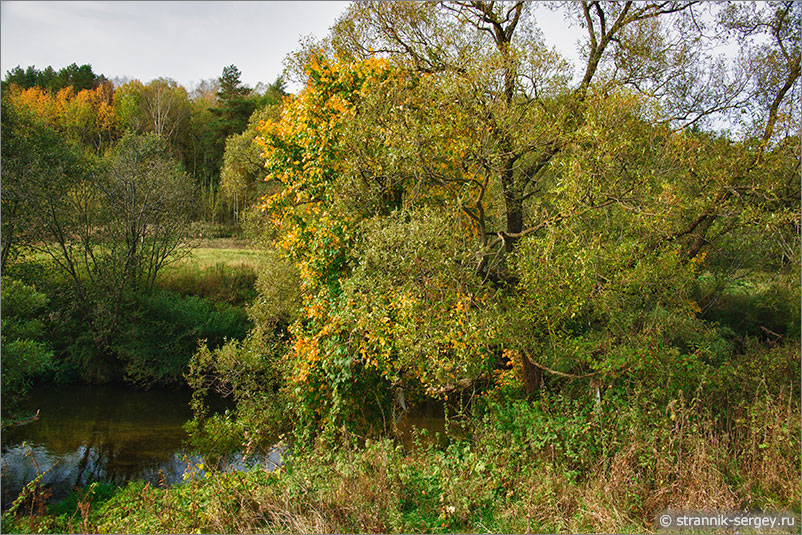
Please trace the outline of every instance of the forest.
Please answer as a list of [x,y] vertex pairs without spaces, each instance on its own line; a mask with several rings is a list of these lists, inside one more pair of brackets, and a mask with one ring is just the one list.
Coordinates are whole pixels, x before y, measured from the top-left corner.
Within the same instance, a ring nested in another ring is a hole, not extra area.
[[[189,415],[183,426],[186,470],[177,482],[87,480],[55,500],[46,469],[3,498],[2,528],[5,533],[244,533],[248,532],[608,533],[660,531],[657,517],[667,511],[755,511],[800,517],[800,474],[800,59],[800,2],[597,1],[532,3],[465,0],[441,2],[354,2],[321,40],[305,40],[286,58],[284,75],[271,83],[247,87],[236,65],[224,66],[220,77],[187,89],[167,76],[150,81],[110,79],[86,66],[11,68],[2,80],[2,423],[4,436],[45,425],[44,391],[66,387],[188,391]],[[542,8],[558,12],[583,35],[577,62],[545,43],[537,15]],[[281,450],[280,466],[225,469],[226,459],[262,459]],[[4,438],[4,487],[10,451]],[[436,426],[411,425],[429,418]]]

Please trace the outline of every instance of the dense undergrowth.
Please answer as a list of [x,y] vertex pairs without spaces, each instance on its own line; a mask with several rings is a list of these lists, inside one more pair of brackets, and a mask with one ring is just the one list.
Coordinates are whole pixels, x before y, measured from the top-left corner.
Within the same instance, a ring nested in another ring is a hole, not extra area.
[[[669,509],[800,511],[800,348],[797,340],[777,341],[775,336],[732,338],[732,322],[743,322],[743,298],[723,299],[717,308],[725,358],[715,358],[714,343],[706,351],[677,358],[667,351],[648,374],[634,374],[605,385],[598,399],[590,381],[550,376],[535,397],[526,396],[515,367],[498,369],[485,390],[453,397],[446,403],[446,436],[436,441],[421,430],[412,443],[402,442],[392,421],[371,437],[340,429],[307,441],[286,420],[286,398],[269,388],[280,378],[264,374],[281,362],[269,360],[270,337],[252,335],[213,352],[201,350],[194,363],[218,366],[217,372],[231,387],[238,408],[230,415],[201,415],[189,426],[196,447],[208,454],[205,476],[192,466],[183,484],[167,488],[132,482],[121,488],[100,482],[79,490],[62,502],[47,505],[43,491],[31,485],[14,508],[3,516],[3,532],[132,533],[136,532],[235,533],[268,532],[652,532],[657,513]],[[289,451],[282,469],[226,473],[211,470],[215,456],[236,449],[258,452],[273,445],[278,431]],[[787,335],[796,326],[792,303],[780,301],[772,318],[790,314],[792,321],[772,326]],[[244,378],[238,383],[222,373],[234,368]]]
[[[377,440],[344,437],[338,448],[297,444],[286,467],[274,472],[258,469],[249,472],[213,473],[201,478],[191,476],[181,485],[165,489],[133,482],[122,488],[97,485],[78,492],[68,500],[31,516],[4,516],[4,532],[206,532],[229,533],[278,532],[651,532],[656,513],[670,508],[730,510],[745,508],[769,511],[799,511],[799,447],[798,391],[790,392],[780,382],[760,381],[730,418],[717,414],[702,398],[678,399],[663,407],[647,395],[579,401],[548,394],[533,402],[492,399],[507,395],[502,387],[479,403],[462,427],[462,438],[450,438],[445,446],[437,446],[420,437],[414,447],[405,447],[390,438]],[[793,373],[798,347],[788,347],[774,356]],[[748,374],[747,362],[736,373]],[[36,512],[35,499],[25,505]],[[799,371],[791,383],[796,390]]]
[[255,297],[255,271],[251,265],[218,263],[203,270],[190,264],[178,265],[159,281],[153,291],[133,293],[122,296],[125,304],[113,325],[106,319],[111,304],[108,296],[98,295],[89,309],[77,302],[72,289],[60,273],[39,262],[19,262],[9,266],[3,273],[3,395],[4,409],[13,409],[18,398],[24,397],[32,382],[106,382],[123,380],[145,386],[153,385],[176,386],[184,384],[183,374],[201,339],[210,348],[219,347],[229,340],[244,338],[251,326],[245,308]]

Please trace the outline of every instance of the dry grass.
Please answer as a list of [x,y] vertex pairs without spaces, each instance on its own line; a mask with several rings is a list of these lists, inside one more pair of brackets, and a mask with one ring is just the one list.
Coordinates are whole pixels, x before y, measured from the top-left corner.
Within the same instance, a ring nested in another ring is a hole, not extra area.
[[509,437],[487,429],[476,434],[474,440],[455,443],[446,452],[436,448],[405,451],[390,441],[297,453],[291,469],[275,473],[260,472],[223,474],[170,489],[128,488],[89,516],[79,513],[68,528],[85,532],[131,532],[304,533],[481,532],[632,533],[653,531],[655,515],[667,509],[730,510],[747,508],[779,511],[797,508],[800,500],[800,424],[797,405],[782,395],[758,397],[747,405],[731,428],[724,427],[698,406],[677,400],[668,410],[674,417],[662,422],[636,421],[613,455],[597,458],[579,473],[569,470],[570,464],[541,450],[509,443]]

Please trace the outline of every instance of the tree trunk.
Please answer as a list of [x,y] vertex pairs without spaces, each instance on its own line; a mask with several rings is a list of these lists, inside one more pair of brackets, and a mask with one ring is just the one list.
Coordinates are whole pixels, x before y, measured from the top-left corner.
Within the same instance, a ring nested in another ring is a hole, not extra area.
[[510,360],[516,374],[524,387],[526,393],[530,395],[539,391],[542,383],[542,378],[543,371],[532,363],[526,355],[519,351],[514,351],[504,350],[505,356]]
[[[523,204],[519,195],[516,195],[516,192],[507,190],[505,193],[506,229],[506,233],[517,235],[521,233],[523,229]],[[518,238],[510,236],[505,238],[505,251],[509,253],[513,251],[516,242]]]
[[542,381],[542,370],[531,363],[525,355],[522,358],[522,377],[521,377],[526,393],[530,395],[539,391]]

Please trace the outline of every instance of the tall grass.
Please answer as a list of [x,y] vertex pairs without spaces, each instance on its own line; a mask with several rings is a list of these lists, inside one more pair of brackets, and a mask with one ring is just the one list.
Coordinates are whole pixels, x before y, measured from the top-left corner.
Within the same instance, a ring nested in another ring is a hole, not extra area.
[[236,263],[218,262],[210,265],[184,263],[178,264],[164,271],[157,284],[158,288],[187,296],[196,296],[210,299],[217,302],[223,302],[238,306],[244,306],[253,300],[256,295],[255,287],[257,276],[257,272],[254,264],[242,262]]
[[[773,395],[760,394],[741,407],[743,416],[727,428],[698,399],[677,401],[661,410],[648,403],[597,407],[591,399],[587,407],[556,398],[535,403],[508,404],[470,422],[471,434],[441,447],[433,444],[407,448],[389,439],[363,442],[354,436],[337,448],[299,446],[287,467],[277,472],[217,473],[165,490],[134,482],[91,509],[83,523],[80,514],[7,519],[5,525],[17,530],[37,529],[102,532],[197,532],[240,533],[265,532],[601,532],[652,532],[656,514],[667,509],[686,509],[800,511],[800,423],[797,403],[787,391]],[[571,454],[584,447],[585,457]],[[588,409],[595,412],[588,425]]]

